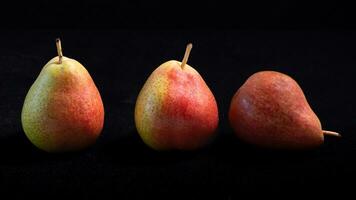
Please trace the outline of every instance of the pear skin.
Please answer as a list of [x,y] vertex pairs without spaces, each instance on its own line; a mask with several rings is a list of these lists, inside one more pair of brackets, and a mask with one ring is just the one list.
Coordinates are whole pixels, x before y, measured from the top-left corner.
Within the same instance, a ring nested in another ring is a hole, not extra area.
[[31,87],[26,96],[21,115],[23,129],[26,135],[31,142],[40,149],[49,152],[60,152],[80,150],[94,143],[102,130],[104,121],[104,109],[100,94],[89,73],[80,63],[75,60],[60,55],[52,59],[44,66],[36,80]]
[[270,71],[263,71],[254,74],[248,78],[246,82],[238,89],[231,101],[229,113],[229,121],[237,136],[242,140],[246,142],[257,146],[276,149],[308,149],[320,146],[324,141],[324,134],[339,135],[334,132],[323,131],[319,120],[317,116],[310,107],[304,94],[297,82],[287,75],[278,72]]
[[161,65],[151,74],[138,95],[135,108],[135,123],[139,134],[144,142],[150,147],[156,150],[193,150],[204,146],[210,141],[215,132],[218,125],[218,111],[217,104],[213,95],[203,79],[198,72],[186,63],[190,49],[188,44],[187,52],[182,63],[178,61],[173,60],[166,62]]

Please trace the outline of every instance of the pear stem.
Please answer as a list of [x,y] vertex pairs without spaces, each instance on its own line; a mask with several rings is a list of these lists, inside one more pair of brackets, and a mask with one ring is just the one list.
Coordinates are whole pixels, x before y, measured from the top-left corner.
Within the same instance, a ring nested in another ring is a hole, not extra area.
[[342,136],[338,133],[333,131],[322,130],[323,134],[326,135],[331,136],[340,137]]
[[190,43],[189,43],[186,48],[186,50],[181,64],[181,68],[183,69],[187,62],[190,54],[190,52],[192,48],[192,44]]
[[59,58],[58,63],[61,64],[62,62],[63,53],[62,52],[61,42],[59,38],[56,39],[56,44],[58,56]]

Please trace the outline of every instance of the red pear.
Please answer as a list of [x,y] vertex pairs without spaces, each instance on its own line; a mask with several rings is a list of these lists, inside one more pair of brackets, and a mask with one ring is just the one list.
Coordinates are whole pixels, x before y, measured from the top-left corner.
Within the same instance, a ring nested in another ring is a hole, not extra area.
[[214,96],[205,82],[198,72],[193,68],[187,64],[188,56],[193,45],[189,44],[182,62],[173,60],[166,62],[161,65],[151,74],[141,90],[137,99],[135,109],[135,122],[137,130],[143,141],[150,147],[156,150],[192,150],[200,148],[207,144],[214,137],[216,129],[218,125],[218,109]]
[[272,71],[263,71],[254,74],[241,86],[232,99],[229,112],[229,117],[230,123],[236,134],[241,140],[254,145],[262,147],[278,149],[308,149],[320,146],[324,141],[324,134],[340,136],[337,132],[323,131],[319,120],[317,116],[310,107],[302,90],[296,81],[284,74]]

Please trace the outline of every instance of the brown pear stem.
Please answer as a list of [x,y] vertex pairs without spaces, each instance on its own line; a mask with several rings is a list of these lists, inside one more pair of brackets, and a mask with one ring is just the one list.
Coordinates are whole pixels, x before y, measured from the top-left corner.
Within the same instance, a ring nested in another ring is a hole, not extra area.
[[58,56],[59,58],[58,63],[61,64],[62,62],[63,53],[62,52],[61,42],[59,38],[56,39],[56,44]]
[[333,131],[322,130],[324,135],[333,136],[337,137],[341,137],[342,136],[338,133]]
[[190,52],[192,48],[192,44],[190,43],[189,43],[186,48],[186,50],[181,64],[181,68],[183,69],[187,62],[190,54]]

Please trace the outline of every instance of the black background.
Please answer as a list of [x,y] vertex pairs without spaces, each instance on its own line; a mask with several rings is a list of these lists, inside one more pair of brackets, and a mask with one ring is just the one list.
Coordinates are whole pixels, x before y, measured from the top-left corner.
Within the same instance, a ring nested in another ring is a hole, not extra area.
[[[192,198],[237,199],[243,194],[250,195],[287,192],[293,196],[310,192],[321,194],[352,192],[355,175],[356,147],[354,101],[356,59],[355,54],[356,37],[353,11],[351,6],[343,3],[304,3],[295,1],[276,1],[265,3],[254,1],[233,3],[210,1],[195,3],[184,1],[174,2],[102,1],[18,2],[14,1],[2,6],[0,44],[0,191],[14,196],[33,194],[37,197],[46,196],[53,197],[78,195],[85,198],[114,196],[127,198],[152,196]],[[22,105],[27,91],[46,62],[56,55],[55,37],[61,37],[64,55],[76,59],[88,69],[101,93],[105,108],[105,125],[101,136],[95,146],[81,152],[62,154],[48,154],[36,149],[26,138],[22,130],[20,118]],[[150,73],[163,62],[173,59],[181,60],[187,42],[192,42],[194,46],[188,63],[199,71],[215,95],[218,104],[220,120],[217,139],[208,147],[194,152],[155,152],[144,145],[137,134],[133,119],[133,112],[137,95]],[[325,129],[339,131],[343,137],[339,139],[327,137],[324,145],[312,151],[298,152],[273,151],[254,148],[240,142],[234,137],[227,120],[228,109],[231,97],[249,76],[260,70],[276,70],[292,76],[302,87],[309,102],[319,117]]]

